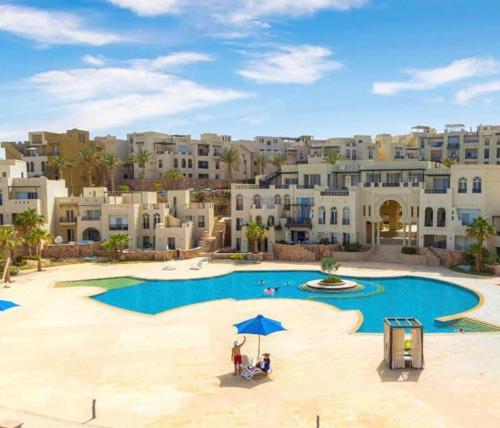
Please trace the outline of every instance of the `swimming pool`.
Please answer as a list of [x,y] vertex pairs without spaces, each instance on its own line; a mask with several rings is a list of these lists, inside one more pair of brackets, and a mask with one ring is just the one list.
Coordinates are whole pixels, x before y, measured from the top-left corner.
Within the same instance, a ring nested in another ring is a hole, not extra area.
[[[157,280],[140,282],[135,285],[112,289],[91,297],[101,302],[121,308],[147,314],[155,314],[168,310],[192,304],[221,299],[230,298],[238,300],[265,298],[269,299],[284,298],[311,300],[333,305],[341,309],[352,310],[359,309],[363,314],[364,320],[357,332],[382,332],[384,317],[417,317],[424,326],[427,332],[448,332],[457,331],[452,326],[435,321],[436,318],[463,312],[478,304],[479,298],[474,292],[443,281],[425,278],[409,276],[385,278],[352,278],[362,285],[362,290],[350,293],[320,294],[301,290],[299,286],[311,280],[326,276],[317,271],[241,271],[221,276],[201,279],[161,281]],[[263,291],[265,287],[280,287],[275,296],[266,296]]]

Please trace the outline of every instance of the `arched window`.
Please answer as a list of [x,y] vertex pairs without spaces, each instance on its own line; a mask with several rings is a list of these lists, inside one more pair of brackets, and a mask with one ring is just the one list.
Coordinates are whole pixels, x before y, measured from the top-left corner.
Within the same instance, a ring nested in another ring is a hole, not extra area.
[[338,218],[337,209],[336,207],[332,207],[330,211],[330,224],[332,225],[336,225],[338,222]]
[[42,161],[41,164],[41,171],[44,172],[45,172],[45,161]]
[[174,159],[174,168],[178,168],[178,159]]
[[253,200],[253,204],[254,204],[256,209],[258,209],[262,208],[262,203],[261,196],[259,195],[254,195]]
[[262,218],[259,214],[255,219],[256,223],[261,224],[262,224]]
[[153,228],[156,228],[156,226],[159,222],[160,223],[161,218],[159,213],[155,213],[153,217]]
[[150,227],[150,218],[149,214],[145,213],[144,215],[143,213],[143,229],[149,229]]
[[481,185],[482,181],[480,177],[474,177],[473,182],[472,193],[481,193]]
[[183,159],[181,161],[181,166],[182,168],[186,168],[186,161],[187,160]]
[[446,210],[443,208],[439,208],[437,211],[437,227],[445,227],[446,225]]
[[267,224],[269,227],[274,226],[275,222],[275,220],[274,216],[269,216],[268,219]]
[[425,210],[425,214],[424,225],[427,227],[432,227],[433,225],[433,209],[429,207],[428,206]]
[[467,180],[465,177],[461,177],[458,181],[458,193],[467,193]]
[[349,208],[345,207],[343,210],[342,217],[342,224],[345,225],[349,225],[350,223],[350,212]]
[[188,159],[188,168],[192,168],[192,159]]
[[289,195],[285,195],[284,198],[284,205],[286,208],[284,209],[289,209],[291,203],[290,198],[290,196]]
[[346,149],[346,158],[349,159],[350,159],[351,154],[350,153],[350,149]]
[[236,196],[236,210],[243,210],[243,197],[241,194]]
[[318,223],[321,224],[325,224],[326,218],[326,212],[324,207],[320,207],[319,209],[318,218]]
[[275,194],[274,201],[275,205],[281,205],[282,201],[281,197],[278,193],[276,196]]
[[356,160],[357,158],[357,153],[355,149],[353,149],[352,152],[352,160]]

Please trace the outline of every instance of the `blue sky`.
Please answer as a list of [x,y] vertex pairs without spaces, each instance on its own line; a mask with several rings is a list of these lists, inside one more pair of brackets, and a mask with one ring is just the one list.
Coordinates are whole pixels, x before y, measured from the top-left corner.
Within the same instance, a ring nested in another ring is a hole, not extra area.
[[91,130],[92,135],[113,134],[122,137],[128,132],[152,130],[197,135],[202,132],[228,133],[235,138],[252,138],[256,135],[293,135],[311,134],[319,138],[357,134],[404,133],[413,125],[427,124],[442,130],[444,123],[463,123],[469,126],[500,123],[500,19],[500,2],[495,0],[106,0],[0,0],[0,48],[3,60],[0,69],[0,140],[26,139],[28,130],[61,131],[75,127]]

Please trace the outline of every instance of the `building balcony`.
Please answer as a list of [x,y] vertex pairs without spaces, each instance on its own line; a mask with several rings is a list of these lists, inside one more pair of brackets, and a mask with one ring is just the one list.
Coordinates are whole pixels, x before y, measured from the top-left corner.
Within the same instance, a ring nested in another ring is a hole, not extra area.
[[441,189],[443,188],[426,188],[425,191],[426,194],[445,194],[449,191],[448,190],[447,188]]
[[322,191],[320,193],[321,196],[349,196],[349,190],[346,188],[341,188],[337,189],[333,189]]
[[82,222],[83,221],[100,221],[101,216],[93,215],[91,216],[85,215],[81,217]]
[[59,223],[62,224],[75,224],[76,222],[76,217],[60,217],[59,219]]
[[109,230],[112,231],[128,231],[128,225],[119,225],[115,224],[113,225],[109,225]]
[[286,225],[286,227],[291,228],[312,228],[312,224],[311,219],[293,218],[287,218]]

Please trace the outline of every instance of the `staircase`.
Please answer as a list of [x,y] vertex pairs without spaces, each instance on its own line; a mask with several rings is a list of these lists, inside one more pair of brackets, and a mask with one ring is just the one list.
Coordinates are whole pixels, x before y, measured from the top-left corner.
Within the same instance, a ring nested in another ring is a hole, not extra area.
[[223,218],[216,222],[213,229],[210,235],[209,231],[204,231],[200,239],[201,243],[200,245],[206,253],[213,252],[220,248],[224,246],[226,228],[225,223],[225,219]]
[[400,257],[402,246],[396,245],[390,244],[392,245],[379,245],[375,246],[370,255],[369,261],[377,262],[382,263],[400,263]]

